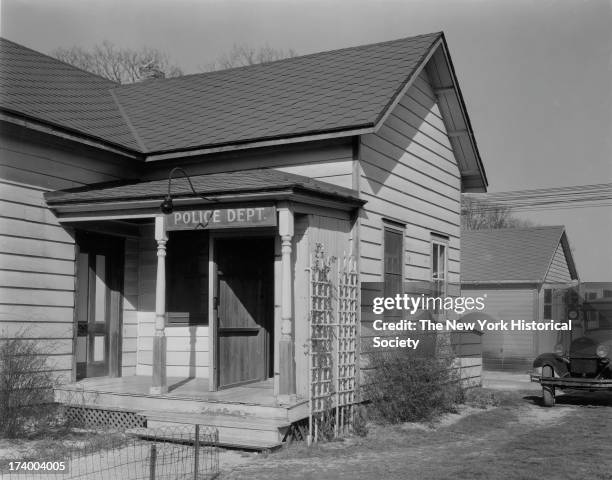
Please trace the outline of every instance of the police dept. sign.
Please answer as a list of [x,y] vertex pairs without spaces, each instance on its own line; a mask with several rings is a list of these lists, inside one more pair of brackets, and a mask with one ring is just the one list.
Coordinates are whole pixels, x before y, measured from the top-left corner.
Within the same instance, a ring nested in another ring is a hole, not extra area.
[[265,206],[263,207],[247,207],[204,209],[176,211],[170,214],[166,215],[166,230],[172,230],[208,229],[221,228],[232,228],[274,226],[276,225],[276,208],[273,206]]

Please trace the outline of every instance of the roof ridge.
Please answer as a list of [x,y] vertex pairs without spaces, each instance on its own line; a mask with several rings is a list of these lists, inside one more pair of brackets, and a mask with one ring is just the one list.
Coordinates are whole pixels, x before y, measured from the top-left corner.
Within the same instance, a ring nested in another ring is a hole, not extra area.
[[147,149],[145,144],[139,134],[137,130],[134,126],[129,117],[126,113],[123,107],[116,97],[116,96],[112,88],[109,88],[108,91],[116,106],[128,129],[133,136],[137,144],[141,148],[142,153],[146,153]]
[[327,54],[338,53],[344,51],[355,50],[361,48],[379,46],[388,44],[397,43],[408,40],[412,40],[423,37],[440,37],[444,35],[444,31],[435,32],[400,38],[373,43],[369,43],[334,49],[321,51],[265,62],[205,72],[200,72],[182,75],[177,77],[157,79],[153,82],[141,83],[143,82],[137,82],[126,84],[117,84],[110,88],[124,90],[132,87],[136,88],[145,85],[185,81],[183,79],[192,78],[198,76],[207,76],[218,75],[230,72],[234,72],[247,69],[262,68],[275,64],[284,62],[289,63],[300,59]]

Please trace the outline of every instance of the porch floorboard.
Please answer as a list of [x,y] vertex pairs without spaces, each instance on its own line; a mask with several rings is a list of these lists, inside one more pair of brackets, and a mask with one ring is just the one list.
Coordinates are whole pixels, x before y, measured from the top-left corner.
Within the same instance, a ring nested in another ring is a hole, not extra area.
[[149,394],[151,376],[131,376],[115,378],[105,377],[89,378],[55,388],[56,400],[66,404],[111,410],[130,411],[145,416],[149,429],[199,424],[217,427],[220,444],[251,449],[255,448],[266,449],[279,445],[291,424],[308,417],[308,400],[298,398],[283,404],[275,397],[272,379],[213,392],[208,391],[209,379],[181,378],[168,378],[169,392],[162,395]]
[[272,379],[217,391],[213,392],[209,391],[209,381],[205,378],[190,378],[168,377],[168,393],[159,395],[151,395],[149,391],[151,384],[151,376],[130,376],[128,377],[100,377],[83,379],[71,384],[64,385],[61,389],[92,391],[103,393],[121,394],[165,398],[190,399],[204,401],[253,404],[265,406],[280,406],[274,395]]

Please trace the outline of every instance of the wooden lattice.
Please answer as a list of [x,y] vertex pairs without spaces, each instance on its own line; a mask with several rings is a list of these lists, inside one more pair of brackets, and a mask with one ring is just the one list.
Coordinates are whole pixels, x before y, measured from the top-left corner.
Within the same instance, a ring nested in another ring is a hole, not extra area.
[[100,407],[82,406],[67,406],[66,411],[66,415],[70,421],[79,426],[86,428],[96,427],[97,428],[105,428],[122,430],[131,428],[146,427],[146,418],[140,415],[135,412],[116,408],[110,409]]
[[357,394],[357,335],[359,296],[358,277],[355,258],[346,256],[337,265],[337,270],[332,269],[337,259],[326,255],[323,247],[319,244],[311,258],[310,277],[310,345],[309,356],[310,392],[309,441],[314,441],[339,435],[352,425],[352,406],[358,401]]
[[322,435],[326,435],[329,430],[329,412],[332,407],[333,383],[333,364],[332,360],[334,332],[333,317],[333,293],[332,268],[335,258],[326,256],[322,245],[318,244],[311,260],[310,296],[311,300],[310,317],[310,363],[309,367],[310,379],[310,405],[309,428],[310,438],[315,441]]
[[339,264],[338,273],[338,313],[336,335],[337,339],[336,372],[336,436],[352,424],[353,405],[357,402],[356,394],[357,388],[357,343],[358,334],[357,330],[359,301],[359,289],[356,262],[354,258],[345,256]]

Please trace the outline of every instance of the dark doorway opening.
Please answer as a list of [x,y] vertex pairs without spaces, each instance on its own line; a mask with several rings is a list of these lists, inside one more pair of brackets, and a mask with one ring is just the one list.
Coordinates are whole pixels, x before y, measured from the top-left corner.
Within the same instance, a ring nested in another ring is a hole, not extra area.
[[76,335],[75,342],[76,379],[101,376],[120,376],[122,331],[121,305],[122,301],[124,253],[124,238],[82,232],[78,232],[76,238],[78,248],[77,261],[75,308]]

